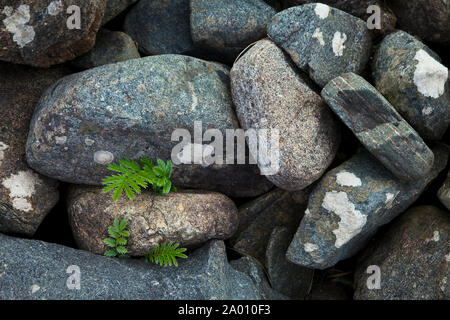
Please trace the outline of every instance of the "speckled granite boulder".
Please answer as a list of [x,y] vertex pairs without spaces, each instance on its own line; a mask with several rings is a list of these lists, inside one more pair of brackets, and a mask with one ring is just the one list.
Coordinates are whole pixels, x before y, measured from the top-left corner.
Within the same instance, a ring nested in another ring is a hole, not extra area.
[[104,25],[113,19],[129,7],[135,3],[139,1],[137,0],[107,0],[103,18],[102,21],[102,25]]
[[73,187],[67,198],[69,218],[75,240],[80,248],[98,254],[102,254],[108,249],[102,240],[108,237],[107,229],[117,217],[120,221],[125,218],[129,221],[127,227],[131,234],[127,246],[129,254],[133,256],[144,256],[150,249],[167,242],[178,243],[182,246],[192,246],[201,244],[211,239],[227,239],[236,231],[238,221],[237,209],[232,200],[221,194],[204,191],[183,191],[161,196],[156,195],[151,192],[145,192],[131,201],[126,197],[121,197],[117,202],[113,201],[111,194],[105,194],[100,187]]
[[[2,28],[0,28],[0,60],[21,64],[26,64],[41,67],[45,67],[71,60],[88,51],[94,46],[95,36],[99,28],[104,11],[106,0],[75,0],[71,1],[53,0],[0,0],[0,19]],[[80,11],[79,28],[72,28],[77,12],[73,9],[76,5]],[[71,7],[70,14],[66,12]]]
[[277,189],[267,194],[262,196],[239,208],[239,229],[230,241],[231,247],[236,251],[244,255],[252,256],[257,259],[260,263],[264,264],[267,249],[267,245],[272,233],[273,229],[278,226],[288,228],[293,234],[299,224],[305,210],[308,197],[307,192],[302,191],[290,193],[282,190]]
[[[201,300],[262,299],[252,280],[243,273],[236,271],[228,264],[224,244],[220,241],[211,241],[190,255],[188,259],[180,259],[178,268],[166,268],[140,260],[109,258],[92,254],[87,252],[45,242],[8,237],[0,234],[0,269],[2,289],[0,293],[0,299],[5,300],[163,300]],[[73,266],[79,267],[80,277],[80,290],[68,287],[76,271]]]
[[450,27],[449,20],[450,4],[448,0],[416,0],[412,1],[396,0],[389,0],[389,5],[398,17],[398,24],[399,28],[418,36],[425,40],[433,42],[446,43],[450,43]]
[[364,70],[369,58],[372,44],[370,35],[365,22],[340,10],[318,3],[320,4],[308,4],[287,9],[274,16],[271,23],[268,27],[268,35],[274,42],[288,53],[299,68],[307,73],[319,86],[323,86],[332,79],[346,72],[353,72],[359,74]]
[[152,0],[141,0],[127,15],[125,20],[124,29],[139,45],[139,49],[145,54],[150,55],[172,53],[180,54],[192,52],[194,50],[190,32],[189,9],[189,0],[172,0],[168,1]]
[[362,248],[379,227],[389,222],[409,207],[420,195],[428,185],[446,166],[450,149],[445,146],[440,145],[433,149],[435,156],[435,161],[432,171],[425,177],[414,182],[404,183],[397,179],[366,151],[362,151],[346,162],[326,174],[311,194],[306,212],[287,252],[287,258],[293,263],[312,268],[323,269],[334,266],[337,262],[353,255]]
[[38,174],[29,168],[25,160],[25,148],[28,132],[28,127],[37,101],[46,88],[70,72],[66,69],[61,67],[44,70],[23,66],[19,66],[0,62],[0,107],[2,111],[0,118],[0,232],[32,236],[46,215],[58,201],[59,195],[57,188],[58,182]]
[[444,206],[449,210],[450,210],[450,170],[449,172],[446,179],[444,183],[441,187],[438,192],[438,197]]
[[[359,18],[364,21],[368,21],[374,12],[368,13],[367,11],[370,6],[375,5],[380,8],[380,29],[376,28],[370,31],[376,35],[383,34],[394,29],[397,19],[392,11],[383,0],[321,0],[320,3],[326,4],[332,7],[339,9]],[[284,6],[286,8],[305,4],[319,2],[316,0],[283,0]]]
[[102,28],[97,34],[96,42],[94,47],[92,50],[72,61],[72,65],[80,69],[88,69],[108,64],[139,58],[141,58],[136,45],[129,35],[123,32],[117,31],[110,31]]
[[191,14],[190,19],[192,37],[195,47],[207,51],[218,52],[228,60],[232,60],[245,48],[251,43],[265,37],[266,33],[266,27],[270,20],[277,12],[262,0],[247,0],[233,1],[211,0],[191,0],[190,3]]
[[[175,186],[217,191],[234,196],[257,196],[269,190],[272,186],[258,171],[256,165],[238,165],[214,164],[207,166],[184,161],[184,149],[193,143],[195,121],[201,121],[204,128],[214,128],[226,135],[225,130],[238,128],[238,123],[234,114],[229,86],[229,69],[220,64],[180,55],[161,55],[127,61],[103,66],[65,77],[46,91],[38,104],[31,123],[27,146],[27,161],[30,166],[45,175],[71,183],[99,185],[104,177],[110,175],[107,165],[122,158],[137,159],[144,156],[154,159],[171,159],[174,146],[184,145],[181,151],[174,156],[176,162],[172,181]],[[192,141],[178,141],[179,137],[172,138],[173,131],[180,128],[189,131]]]
[[424,139],[439,140],[445,132],[450,122],[450,88],[448,78],[448,68],[441,64],[438,56],[422,43],[404,31],[397,31],[385,37],[377,50],[375,54],[372,68],[375,86],[380,92],[398,111]]
[[361,77],[352,73],[346,73],[332,80],[323,88],[321,95],[331,108],[352,131],[361,142],[381,163],[397,177],[405,181],[414,181],[423,177],[431,170],[434,159],[433,153],[427,146],[422,139],[379,92],[369,83]]
[[[334,159],[340,140],[338,127],[332,114],[318,94],[312,89],[306,76],[298,73],[290,63],[289,58],[271,40],[261,40],[248,50],[234,65],[231,71],[231,83],[232,95],[239,121],[244,129],[266,129],[277,130],[279,134],[279,143],[274,143],[268,139],[266,148],[268,156],[264,157],[253,154],[254,159],[258,159],[258,165],[261,170],[268,168],[273,170],[266,178],[279,187],[286,190],[299,190],[303,189],[318,179]],[[274,160],[273,155],[279,148],[279,161]],[[249,142],[250,150],[256,149]]]
[[[431,206],[421,206],[410,209],[391,225],[381,238],[374,242],[367,250],[357,269],[355,277],[356,286],[355,299],[372,300],[450,300],[450,253],[449,249],[450,237],[450,214]],[[369,290],[367,284],[369,275],[365,272],[370,265],[377,265],[380,269],[380,288]]]
[[304,299],[309,292],[313,278],[314,271],[311,269],[302,267],[298,265],[294,264],[287,260],[285,255],[293,236],[294,232],[288,228],[282,227],[276,227],[273,231],[268,242],[266,251],[265,264],[269,278],[274,289],[283,294],[294,299]]

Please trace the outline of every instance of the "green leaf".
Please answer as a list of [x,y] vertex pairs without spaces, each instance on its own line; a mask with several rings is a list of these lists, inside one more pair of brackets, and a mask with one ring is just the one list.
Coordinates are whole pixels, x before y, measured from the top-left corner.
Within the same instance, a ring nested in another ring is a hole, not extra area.
[[109,250],[105,251],[104,255],[110,257],[115,257],[117,256],[117,252],[114,250]]
[[124,231],[120,231],[119,234],[120,235],[123,237],[128,237],[130,236],[130,232],[126,230],[122,230]]
[[107,238],[102,241],[106,244],[106,245],[110,247],[115,248],[116,244],[116,240],[115,240],[111,238]]
[[173,170],[172,162],[169,160],[168,159],[166,167],[167,169],[166,174],[167,172],[167,176],[169,179],[171,175]]
[[153,172],[157,174],[158,176],[163,177],[165,174],[164,170],[162,168],[158,167],[153,167]]
[[114,218],[113,225],[113,229],[115,232],[119,232],[120,230],[120,223],[118,218]]
[[115,239],[117,238],[117,233],[111,225],[109,228],[108,226],[108,232],[111,237]]
[[126,227],[128,223],[128,220],[125,218],[120,222],[119,227],[119,231],[123,231]]
[[116,249],[116,251],[120,254],[126,254],[128,252],[126,248],[123,246],[118,246]]
[[117,244],[120,245],[125,245],[127,244],[127,240],[124,238],[118,238],[116,241]]
[[163,192],[164,194],[168,194],[170,192],[171,188],[171,183],[170,181],[166,181],[166,183],[163,188]]

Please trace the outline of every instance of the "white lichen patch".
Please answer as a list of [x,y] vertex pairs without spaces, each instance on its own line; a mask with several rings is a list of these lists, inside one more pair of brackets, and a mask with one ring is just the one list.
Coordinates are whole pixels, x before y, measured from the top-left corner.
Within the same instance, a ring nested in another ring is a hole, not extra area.
[[95,142],[94,140],[87,137],[84,141],[87,146],[92,146]]
[[433,112],[433,108],[429,107],[425,107],[424,109],[423,107],[422,114],[423,116],[427,116],[431,114]]
[[362,182],[360,178],[359,178],[354,174],[345,170],[340,172],[336,175],[336,180],[337,184],[341,185],[341,186],[358,187],[362,185]]
[[55,16],[62,12],[63,10],[63,4],[61,0],[55,0],[57,1],[53,1],[48,5],[47,10],[48,14],[54,16]]
[[322,203],[322,207],[340,217],[338,229],[332,230],[336,237],[335,246],[338,248],[345,244],[358,234],[359,234],[366,223],[367,217],[358,210],[355,209],[355,205],[349,200],[347,193],[332,191],[326,193]]
[[445,258],[446,262],[450,262],[450,251],[446,256],[445,254]]
[[111,152],[102,150],[101,150],[94,153],[94,162],[98,163],[99,164],[106,165],[112,163],[114,160],[114,156]]
[[324,46],[325,44],[325,42],[323,38],[323,34],[320,30],[320,28],[316,28],[312,36],[312,38],[318,39],[317,40],[321,46]]
[[438,242],[440,239],[440,234],[438,230],[437,230],[433,232],[433,236],[432,240],[435,242]]
[[26,212],[30,212],[32,209],[32,204],[25,198],[13,198],[12,204],[15,209]]
[[40,290],[40,286],[39,286],[35,284],[33,284],[30,289],[31,293],[33,294]]
[[67,141],[67,136],[56,136],[55,139],[55,143],[59,145],[62,145],[66,143]]
[[328,5],[320,3],[317,3],[315,7],[315,12],[317,16],[321,19],[326,19],[328,16],[330,11],[330,7]]
[[2,160],[3,160],[5,155],[5,151],[9,148],[9,146],[2,142],[0,142],[0,167],[2,164]]
[[345,43],[347,39],[347,35],[338,31],[334,34],[332,41],[332,47],[333,51],[336,56],[343,56],[343,54],[345,47],[344,43]]
[[18,46],[22,48],[26,45],[34,40],[35,34],[34,28],[26,24],[29,23],[31,17],[30,14],[30,9],[29,5],[20,5],[15,11],[10,7],[6,6],[3,10],[3,12],[7,17],[3,21],[7,31],[13,34],[13,40]]
[[9,178],[3,180],[2,184],[5,188],[9,190],[9,197],[11,198],[13,207],[18,210],[28,212],[33,209],[31,203],[26,199],[32,197],[36,190],[36,186],[40,181],[38,175],[30,170],[26,171],[21,171],[16,174],[12,174]]
[[304,246],[304,250],[309,253],[317,250],[318,249],[318,245],[310,243],[306,243]]
[[414,59],[418,61],[414,74],[414,83],[416,86],[418,91],[426,97],[438,98],[444,93],[445,89],[445,85],[448,78],[448,69],[443,65],[437,61],[421,48],[415,55]]

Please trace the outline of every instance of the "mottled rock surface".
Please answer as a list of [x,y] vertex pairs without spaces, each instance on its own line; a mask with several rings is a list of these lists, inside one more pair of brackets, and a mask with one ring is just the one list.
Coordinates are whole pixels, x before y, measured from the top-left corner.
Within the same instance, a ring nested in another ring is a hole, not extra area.
[[232,61],[239,53],[251,43],[265,37],[266,33],[266,27],[270,20],[277,12],[262,0],[247,0],[233,1],[211,0],[191,0],[190,3],[191,14],[190,19],[192,39],[196,48],[202,49],[207,51],[218,52],[227,58]]
[[29,168],[25,159],[25,146],[27,138],[29,123],[33,113],[35,105],[44,90],[60,78],[70,72],[64,68],[53,68],[44,70],[23,66],[18,66],[0,62],[0,107],[2,111],[0,118],[0,232],[22,234],[32,236],[46,215],[58,201],[59,195],[56,181],[38,174]]
[[96,42],[94,48],[90,51],[74,60],[71,64],[80,69],[88,69],[108,64],[139,58],[141,58],[136,45],[130,36],[123,32],[117,31],[110,31],[106,29],[101,29],[97,34]]
[[425,40],[433,42],[446,43],[450,43],[450,26],[449,22],[450,8],[450,4],[448,0],[416,0],[412,1],[394,0],[389,0],[389,5],[398,17],[398,25],[401,29],[418,36]]
[[352,73],[346,73],[332,80],[323,88],[321,95],[331,108],[339,117],[353,132],[360,141],[381,163],[397,177],[405,181],[413,181],[423,178],[432,168],[434,157],[432,152],[413,128],[404,120],[390,103],[369,83],[361,77]]
[[435,162],[432,170],[427,176],[414,182],[405,183],[396,178],[365,150],[360,152],[352,158],[326,174],[319,183],[310,196],[308,206],[297,232],[292,241],[287,252],[287,258],[292,262],[303,266],[320,269],[324,269],[334,265],[338,262],[353,255],[362,248],[379,227],[389,222],[405,210],[417,199],[427,186],[446,166],[450,150],[445,146],[441,145],[433,149],[435,156]]
[[104,25],[117,16],[129,7],[135,3],[139,1],[137,0],[107,0],[106,2],[106,6],[104,11],[104,15],[102,21],[102,25]]
[[[82,184],[100,184],[104,177],[111,174],[106,165],[122,158],[137,159],[145,156],[155,160],[159,158],[164,160],[171,159],[175,164],[172,182],[175,186],[217,191],[234,196],[257,196],[269,190],[272,185],[257,170],[257,165],[239,165],[213,164],[206,166],[202,161],[191,164],[195,158],[185,159],[184,151],[193,144],[195,121],[202,121],[203,129],[212,128],[219,130],[226,137],[226,129],[238,129],[238,122],[234,113],[229,88],[229,69],[220,64],[180,55],[161,55],[127,61],[103,66],[65,77],[45,92],[37,106],[31,125],[27,145],[27,160],[30,166],[45,175],[71,183]],[[186,129],[179,135],[172,136],[174,129]]]
[[[146,263],[141,260],[109,258],[55,244],[9,237],[0,234],[0,266],[1,282],[0,299],[13,300],[66,300],[70,299],[89,300],[173,300],[184,299],[188,300],[233,299],[261,299],[257,289],[250,278],[242,273],[236,271],[228,264],[224,244],[220,241],[212,241],[180,261],[178,268],[165,268],[158,265]],[[80,274],[80,289],[68,289],[67,282],[72,285],[70,277],[76,272],[68,266],[78,266]]]
[[302,267],[292,263],[287,260],[285,255],[293,236],[294,232],[288,228],[282,227],[276,227],[273,231],[268,242],[267,247],[265,261],[265,265],[267,269],[268,275],[274,289],[283,294],[294,299],[304,299],[308,293],[312,283],[314,271],[311,269]]
[[446,179],[444,183],[441,187],[438,192],[438,197],[442,203],[443,204],[445,205],[448,210],[450,210],[450,170],[449,172]]
[[128,253],[133,256],[143,256],[151,249],[158,245],[169,242],[178,243],[182,246],[193,246],[201,244],[211,239],[226,239],[232,236],[237,227],[238,220],[237,209],[233,201],[222,194],[204,191],[183,191],[160,196],[156,195],[152,192],[145,192],[131,201],[126,197],[121,197],[117,202],[113,201],[111,194],[104,194],[101,187],[73,187],[67,198],[69,218],[75,240],[80,248],[98,254],[103,254],[107,249],[103,241],[108,235],[108,226],[112,225],[115,218],[121,220],[125,218],[129,221],[127,228],[131,234],[127,244]]
[[[450,300],[450,252],[449,248],[450,238],[450,214],[431,206],[422,206],[410,209],[391,225],[383,237],[368,248],[363,259],[360,263],[355,276],[356,286],[355,299],[374,300]],[[381,282],[379,289],[369,290],[367,286],[367,280],[369,276],[366,272],[367,268],[372,265],[379,266]]]
[[139,49],[144,53],[148,55],[163,54],[171,53],[178,54],[188,53],[194,50],[191,37],[190,28],[190,21],[189,0],[172,0],[168,1],[152,0],[142,0],[127,14],[124,26],[125,30],[139,45]]
[[[306,76],[296,72],[285,54],[271,40],[261,40],[248,50],[234,65],[231,71],[231,83],[232,95],[239,121],[244,129],[270,129],[269,136],[276,130],[280,136],[278,142],[268,139],[266,144],[267,155],[259,158],[253,143],[249,141],[249,147],[254,159],[258,159],[258,166],[263,171],[268,170],[267,179],[282,189],[291,190],[301,190],[317,180],[331,163],[336,153],[340,140],[340,134],[332,114],[321,98],[310,86]],[[261,151],[261,140],[259,147]]]
[[[46,67],[67,61],[87,52],[94,46],[95,39],[104,11],[106,0],[75,0],[71,1],[55,0],[0,0],[0,19],[2,28],[0,30],[0,60],[21,64],[26,64],[41,67]],[[79,7],[79,27],[73,28],[78,12],[73,6]]]
[[365,22],[347,13],[324,4],[308,4],[287,9],[274,16],[271,23],[267,28],[269,37],[289,54],[298,67],[309,75],[319,86],[323,86],[332,79],[344,73],[351,72],[359,74],[364,70],[369,58],[372,44],[370,35]]
[[278,226],[289,228],[293,233],[299,224],[306,206],[307,198],[307,193],[302,191],[291,193],[280,190],[275,190],[267,194],[262,196],[248,204],[239,208],[239,227],[238,231],[230,241],[232,248],[242,254],[251,256],[255,258],[263,264],[265,263],[265,257],[267,248],[267,244],[274,228]]
[[397,31],[385,37],[376,51],[372,67],[375,86],[380,92],[415,129],[425,139],[439,140],[445,132],[450,122],[450,88],[448,78],[448,68],[441,64],[438,56],[422,43],[404,31]]

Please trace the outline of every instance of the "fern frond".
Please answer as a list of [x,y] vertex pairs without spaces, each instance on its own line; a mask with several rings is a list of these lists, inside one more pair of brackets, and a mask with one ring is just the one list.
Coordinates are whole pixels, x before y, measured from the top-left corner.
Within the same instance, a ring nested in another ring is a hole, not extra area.
[[126,258],[127,256],[126,254],[128,251],[125,246],[128,243],[126,238],[130,236],[130,232],[126,229],[128,222],[127,218],[120,221],[116,218],[115,218],[112,225],[108,227],[108,233],[111,238],[107,238],[103,240],[104,244],[110,248],[112,248],[105,251],[104,255],[109,257],[113,257]]
[[178,266],[177,258],[187,258],[186,254],[182,254],[188,249],[184,248],[178,248],[179,244],[175,244],[171,242],[165,243],[160,246],[157,246],[149,251],[145,257],[145,261],[155,263],[161,266],[171,266],[173,265]]

